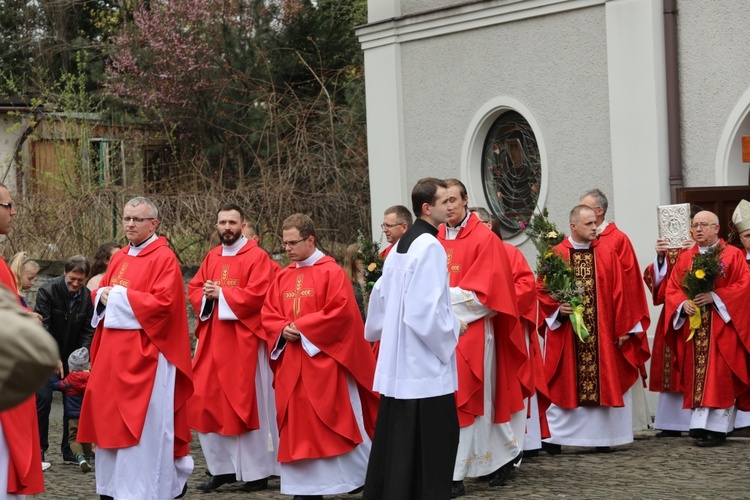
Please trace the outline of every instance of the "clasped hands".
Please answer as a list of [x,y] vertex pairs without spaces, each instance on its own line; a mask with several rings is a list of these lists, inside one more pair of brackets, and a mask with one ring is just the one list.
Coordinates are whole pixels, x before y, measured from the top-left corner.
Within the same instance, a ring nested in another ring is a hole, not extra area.
[[688,301],[684,301],[682,305],[684,312],[689,316],[694,315],[697,311],[697,307],[707,306],[714,303],[714,298],[712,292],[706,292],[697,294],[693,300],[695,306]]
[[285,340],[292,342],[300,341],[301,333],[294,324],[295,323],[291,323],[285,327],[282,331],[282,335]]
[[204,284],[202,290],[204,295],[206,299],[215,300],[219,299],[220,290],[221,292],[221,287],[217,284],[211,280],[207,280]]

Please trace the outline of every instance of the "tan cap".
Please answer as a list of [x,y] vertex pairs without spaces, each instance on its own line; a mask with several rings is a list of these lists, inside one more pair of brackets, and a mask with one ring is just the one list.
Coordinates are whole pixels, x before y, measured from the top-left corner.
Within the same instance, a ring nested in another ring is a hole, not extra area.
[[750,228],[750,203],[749,201],[742,199],[736,208],[733,213],[732,220],[739,234],[743,233]]

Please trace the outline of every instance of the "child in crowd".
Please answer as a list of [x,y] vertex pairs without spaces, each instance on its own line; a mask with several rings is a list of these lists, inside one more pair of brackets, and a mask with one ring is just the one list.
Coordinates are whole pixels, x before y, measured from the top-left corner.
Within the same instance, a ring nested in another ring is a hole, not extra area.
[[71,353],[68,359],[68,365],[70,372],[64,379],[57,381],[53,384],[53,389],[61,391],[65,394],[64,403],[69,420],[69,444],[82,472],[87,473],[92,469],[85,457],[92,454],[92,444],[77,442],[77,433],[81,408],[86,387],[90,373],[89,353],[87,348],[83,347]]
[[9,264],[15,275],[18,287],[17,293],[20,298],[23,305],[28,308],[25,299],[25,294],[34,284],[37,275],[40,269],[39,264],[35,261],[30,259],[26,252],[17,252],[11,259]]

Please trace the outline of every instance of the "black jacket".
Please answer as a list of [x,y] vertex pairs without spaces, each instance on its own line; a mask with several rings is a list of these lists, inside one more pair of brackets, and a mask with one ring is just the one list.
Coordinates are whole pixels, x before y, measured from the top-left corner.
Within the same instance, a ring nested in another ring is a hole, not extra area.
[[66,375],[68,371],[68,357],[72,352],[81,347],[89,348],[93,337],[94,329],[91,325],[94,310],[89,290],[84,286],[70,308],[70,299],[72,295],[67,287],[64,276],[59,276],[48,281],[39,288],[37,295],[34,311],[41,315],[44,328],[54,337],[57,342]]

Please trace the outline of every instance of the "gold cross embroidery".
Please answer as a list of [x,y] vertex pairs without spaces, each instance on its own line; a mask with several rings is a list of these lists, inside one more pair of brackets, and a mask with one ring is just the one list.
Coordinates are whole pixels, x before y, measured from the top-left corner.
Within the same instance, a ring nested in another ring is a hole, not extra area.
[[452,263],[452,259],[454,248],[453,250],[452,248],[447,250],[447,267],[449,274],[452,273],[460,273],[461,271],[461,264],[458,264]]
[[117,275],[110,279],[109,286],[120,285],[127,288],[129,284],[129,280],[123,278],[123,274],[124,274],[128,266],[128,262],[124,262],[120,270]]
[[221,277],[213,281],[215,284],[221,287],[230,286],[239,286],[239,280],[235,278],[231,279],[228,278],[228,274],[230,266],[229,264],[224,264],[222,267]]
[[304,273],[297,274],[295,288],[296,289],[283,292],[283,298],[286,300],[293,300],[293,316],[295,320],[298,318],[301,311],[301,297],[314,297],[314,289],[302,289],[302,286],[304,278]]

